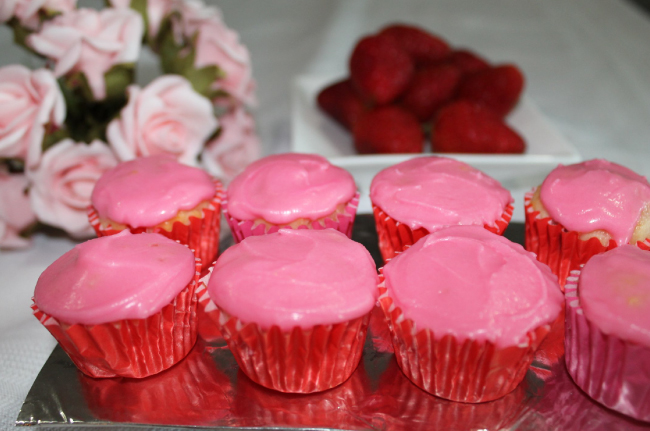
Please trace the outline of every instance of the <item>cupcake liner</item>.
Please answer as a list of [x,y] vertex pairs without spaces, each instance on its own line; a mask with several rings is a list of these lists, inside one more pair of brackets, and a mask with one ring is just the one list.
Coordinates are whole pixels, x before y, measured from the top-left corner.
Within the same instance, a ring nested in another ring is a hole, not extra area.
[[[237,243],[241,242],[245,238],[251,236],[263,235],[276,232],[280,229],[289,228],[293,228],[289,225],[273,225],[257,224],[252,220],[239,220],[231,216],[227,210],[227,197],[222,203],[223,212],[234,238]],[[359,191],[355,196],[347,203],[343,213],[337,215],[336,220],[326,217],[313,222],[309,225],[300,225],[297,229],[322,229],[331,228],[339,231],[351,238],[353,226],[359,201]]]
[[[218,321],[218,311],[215,304],[211,300],[207,288],[207,286],[216,262],[214,262],[204,276],[199,280],[196,291],[197,301],[198,334],[204,341],[211,341],[223,338],[223,336],[216,322]],[[212,316],[209,314],[215,314]]]
[[309,393],[322,391],[338,386],[349,378],[359,364],[366,336],[370,314],[341,323],[329,325],[317,325],[308,329],[294,327],[291,331],[285,332],[274,326],[267,330],[254,323],[245,323],[215,307],[216,311],[211,310],[206,315],[215,320],[241,370],[253,381],[267,388],[290,393]]
[[[218,253],[219,243],[221,207],[224,193],[221,183],[214,179],[215,189],[215,195],[208,206],[202,210],[202,218],[192,216],[188,217],[189,225],[179,221],[174,222],[170,231],[159,226],[147,227],[138,227],[126,226],[131,233],[157,233],[188,246],[202,262],[202,269],[207,268],[215,259]],[[116,234],[125,229],[115,228],[111,225],[102,225],[95,209],[91,205],[88,209],[88,218],[98,237]]]
[[500,398],[513,391],[523,379],[533,359],[535,351],[550,329],[550,324],[543,325],[527,334],[525,342],[519,345],[500,349],[494,344],[487,341],[468,340],[461,341],[450,335],[438,337],[429,329],[419,330],[411,319],[405,318],[400,308],[395,306],[393,301],[387,293],[383,276],[380,276],[379,301],[389,321],[397,361],[404,374],[417,386],[433,395],[453,401],[472,403],[486,402]]
[[34,315],[55,338],[81,371],[91,377],[126,377],[143,378],[160,372],[177,363],[189,353],[194,345],[197,337],[196,326],[196,299],[195,292],[201,263],[196,259],[196,275],[189,285],[180,292],[174,300],[160,311],[144,319],[128,319],[96,325],[72,324],[65,323],[42,311],[33,303],[31,307]]
[[572,271],[565,287],[566,311],[566,322],[565,355],[567,369],[575,383],[590,397],[604,406],[639,420],[650,421],[650,347],[623,340],[612,334],[606,334],[585,316],[580,304],[577,286],[581,270]]
[[[414,244],[420,239],[430,233],[428,230],[422,227],[414,230],[407,225],[393,219],[379,207],[373,204],[373,211],[379,242],[379,246],[384,262],[386,262],[397,254],[403,251],[408,247]],[[493,225],[484,225],[485,229],[501,236],[508,226],[513,214],[513,205],[509,204],[499,219],[495,221]]]
[[[548,265],[553,273],[558,276],[559,285],[563,290],[570,272],[577,269],[584,264],[593,256],[617,247],[615,240],[611,240],[606,247],[596,237],[585,240],[580,240],[580,233],[573,231],[569,231],[560,224],[556,223],[549,217],[541,218],[540,213],[532,208],[531,200],[536,189],[534,189],[525,195],[525,249],[537,254],[537,260]],[[645,250],[650,250],[650,243],[647,239],[642,242],[637,242],[637,246]]]

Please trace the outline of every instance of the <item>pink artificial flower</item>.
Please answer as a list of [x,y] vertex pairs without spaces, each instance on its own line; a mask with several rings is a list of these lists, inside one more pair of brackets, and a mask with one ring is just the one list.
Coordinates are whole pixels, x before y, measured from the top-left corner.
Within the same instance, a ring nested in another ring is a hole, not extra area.
[[174,155],[182,164],[195,165],[197,157],[207,140],[219,126],[209,100],[195,91],[188,80],[178,75],[162,75],[142,89],[134,85],[128,87],[129,100],[117,119],[113,120],[107,127],[107,140],[121,161],[131,160],[137,157],[165,153]]
[[[160,29],[163,19],[169,14],[175,10],[175,5],[178,0],[147,0],[147,11],[148,31],[149,37],[156,37]],[[116,8],[129,8],[131,4],[131,0],[109,0],[109,3]]]
[[71,73],[83,72],[95,99],[100,100],[106,98],[106,87],[103,75],[115,65],[135,63],[139,56],[143,31],[143,21],[140,14],[130,9],[116,9],[109,8],[99,11],[88,9],[80,9],[60,15],[44,23],[40,31],[27,37],[27,44],[37,52],[47,57],[55,62],[54,74],[58,77]]
[[212,65],[216,65],[225,72],[225,77],[216,81],[213,88],[225,91],[237,101],[252,106],[257,105],[254,93],[255,89],[249,52],[246,47],[240,43],[238,34],[226,26],[218,12],[207,8],[194,10],[189,7],[194,3],[188,3],[183,15],[183,24],[186,37],[191,37],[197,34],[196,45],[195,67],[200,68]]
[[49,148],[44,154],[40,165],[35,169],[27,171],[27,175],[32,184],[30,195],[32,207],[39,220],[47,224],[63,229],[71,235],[77,237],[86,237],[93,235],[93,230],[88,221],[86,212],[89,205],[92,191],[96,182],[103,173],[117,164],[117,159],[106,144],[98,140],[94,140],[91,144],[77,143],[70,139],[66,139]]
[[220,118],[221,133],[215,139],[208,144],[202,154],[203,167],[210,173],[228,183],[250,163],[260,157],[260,143],[255,131],[253,117],[241,106]]
[[33,71],[17,64],[0,68],[0,158],[20,158],[26,160],[29,167],[38,164],[42,151],[42,143],[45,133],[46,125],[53,127],[60,127],[65,119],[66,111],[65,101],[55,78],[51,72],[45,69],[40,69]]
[[0,0],[0,22],[6,22],[15,16],[22,26],[30,30],[37,30],[40,25],[39,11],[44,10],[48,12],[66,12],[74,10],[76,7],[77,0]]
[[7,248],[11,249],[24,248],[30,245],[30,241],[19,236],[20,232],[31,224],[35,222],[36,218],[32,210],[26,191],[28,184],[27,178],[22,174],[10,174],[4,169],[0,169],[0,248]]

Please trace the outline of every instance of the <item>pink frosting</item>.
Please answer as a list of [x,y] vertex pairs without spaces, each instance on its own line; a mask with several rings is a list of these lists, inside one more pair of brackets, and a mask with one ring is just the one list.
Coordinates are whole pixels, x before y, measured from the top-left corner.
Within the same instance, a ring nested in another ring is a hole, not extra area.
[[104,173],[97,182],[92,193],[91,202],[100,217],[133,227],[151,227],[174,218],[180,210],[191,210],[204,201],[211,199],[215,194],[215,185],[209,175],[200,169],[178,163],[171,156],[159,155],[139,158],[119,164],[114,168]]
[[228,249],[219,257],[208,284],[208,290],[211,298],[222,309],[246,323],[253,322],[266,329],[277,324],[284,332],[296,326],[307,329],[320,324],[333,324],[348,321],[368,313],[376,303],[378,278],[374,262],[366,249],[343,234],[333,229],[318,230],[304,229],[280,229],[277,233],[249,237]]
[[190,249],[158,234],[131,234],[128,230],[118,234],[94,239],[78,245],[58,259],[40,275],[35,289],[34,301],[40,310],[68,324],[78,323],[92,325],[128,319],[143,319],[156,313],[173,300],[192,280],[196,272],[194,256]]
[[525,341],[525,335],[530,331],[557,318],[562,306],[563,298],[557,280],[548,267],[537,261],[533,253],[525,251],[523,247],[477,226],[455,226],[439,230],[424,237],[414,245],[387,263],[383,270],[388,294],[402,311],[404,316],[414,321],[418,330],[427,328],[433,331],[437,339],[449,334],[463,342],[468,339],[493,342],[500,347],[517,345]]
[[623,339],[645,345],[650,347],[650,253],[631,245],[623,245],[607,252],[593,257],[586,263],[581,273],[578,287],[581,306],[587,318],[601,329],[605,333],[617,336]]
[[560,165],[550,173],[541,186],[540,197],[542,203],[552,219],[561,224],[568,230],[584,233],[596,230],[603,230],[609,233],[618,245],[629,242],[644,206],[650,203],[650,185],[645,178],[622,166],[602,159],[597,159],[567,166]]
[[451,225],[493,225],[502,215],[507,205],[513,201],[510,193],[497,181],[478,170],[462,162],[452,159],[434,156],[414,158],[382,170],[373,179],[370,189],[370,197],[373,203],[394,219],[414,229],[422,227],[432,232],[441,227]]
[[355,196],[356,188],[352,175],[343,169],[332,165],[322,156],[307,154],[289,153],[269,156],[252,163],[230,183],[228,190],[228,213],[237,220],[263,219],[274,224],[287,224],[299,218],[315,220],[334,213],[338,205],[347,203]]

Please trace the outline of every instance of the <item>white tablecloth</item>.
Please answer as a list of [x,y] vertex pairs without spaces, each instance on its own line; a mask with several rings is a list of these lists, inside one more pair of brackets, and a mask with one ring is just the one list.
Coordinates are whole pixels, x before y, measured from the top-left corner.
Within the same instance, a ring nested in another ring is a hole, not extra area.
[[[290,91],[293,76],[309,73],[335,73],[344,70],[353,45],[360,36],[375,31],[386,23],[397,21],[415,23],[444,36],[455,46],[470,47],[494,62],[515,62],[524,70],[527,80],[526,93],[553,123],[578,149],[585,159],[602,157],[624,165],[646,176],[650,175],[650,17],[625,0],[497,0],[488,2],[449,0],[392,1],[344,0],[230,0],[215,2],[222,8],[226,22],[238,31],[251,52],[258,89],[259,104],[257,122],[265,153],[287,151],[290,144]],[[54,347],[55,341],[30,313],[31,296],[38,276],[49,264],[75,244],[69,239],[37,235],[31,250],[16,252],[0,251],[0,429],[11,429],[21,405],[38,372]],[[1,65],[29,61],[24,53],[12,45],[10,34],[4,27],[0,32],[2,50]]]

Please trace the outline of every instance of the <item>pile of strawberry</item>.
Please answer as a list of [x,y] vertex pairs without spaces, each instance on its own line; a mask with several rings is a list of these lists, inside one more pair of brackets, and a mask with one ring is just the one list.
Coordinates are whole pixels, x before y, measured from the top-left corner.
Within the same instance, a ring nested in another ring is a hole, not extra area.
[[349,61],[350,77],[327,87],[319,93],[317,101],[320,108],[353,133],[355,149],[361,154],[382,153],[416,153],[424,151],[425,129],[429,131],[433,151],[448,153],[522,153],[525,148],[524,140],[503,121],[517,103],[524,87],[524,76],[515,65],[492,65],[471,51],[452,49],[446,41],[414,26],[396,24],[386,27],[377,34],[365,37],[357,43]]

